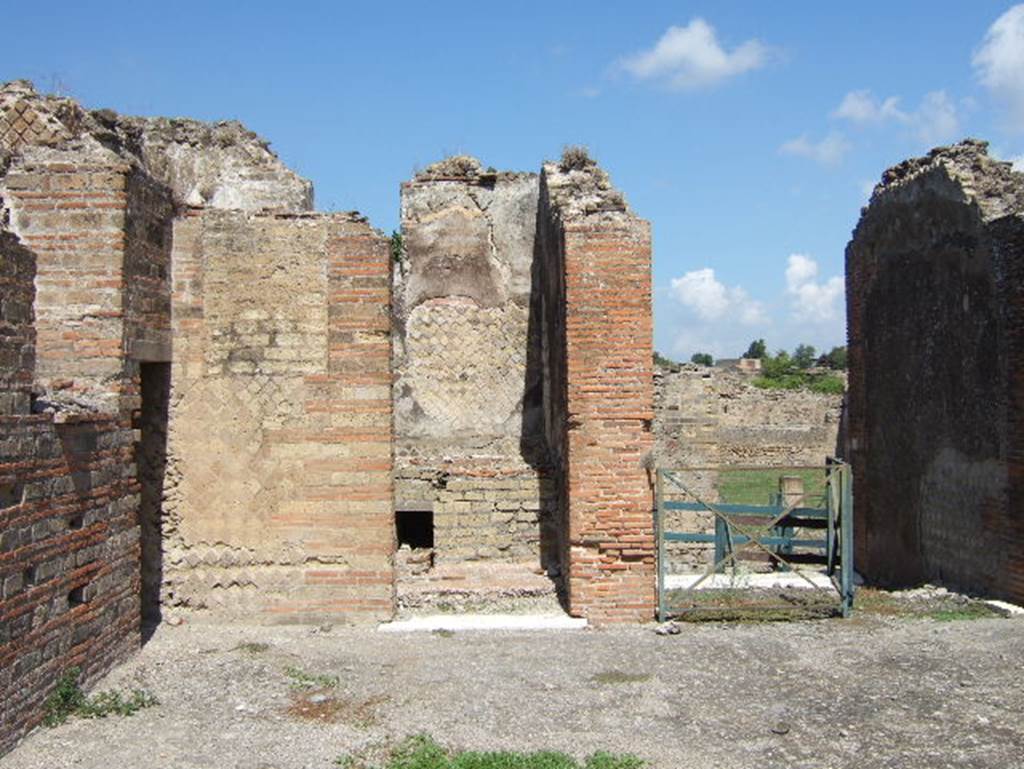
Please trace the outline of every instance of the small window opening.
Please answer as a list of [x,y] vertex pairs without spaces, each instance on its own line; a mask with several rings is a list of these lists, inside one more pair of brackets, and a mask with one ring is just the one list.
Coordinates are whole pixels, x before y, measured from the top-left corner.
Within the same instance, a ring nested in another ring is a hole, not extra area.
[[78,514],[69,517],[67,523],[69,530],[77,530],[82,528],[84,524],[84,514]]
[[69,607],[74,607],[82,605],[87,602],[86,593],[86,585],[81,585],[71,590],[68,594],[68,603]]
[[16,506],[22,504],[23,498],[24,484],[19,482],[12,483],[0,483],[0,509]]
[[414,510],[412,511],[395,511],[397,541],[399,546],[406,545],[413,549],[434,548],[433,511]]
[[28,588],[35,585],[36,581],[36,570],[34,566],[26,567],[22,572],[22,583],[24,588]]

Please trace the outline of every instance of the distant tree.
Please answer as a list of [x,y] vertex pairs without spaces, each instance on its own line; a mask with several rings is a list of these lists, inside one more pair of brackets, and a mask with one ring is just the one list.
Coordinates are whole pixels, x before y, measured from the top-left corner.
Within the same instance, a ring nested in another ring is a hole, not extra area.
[[710,353],[698,352],[691,356],[691,363],[707,366],[711,366],[714,364],[714,360]]
[[771,379],[776,379],[787,375],[793,373],[794,367],[793,361],[786,350],[779,350],[774,357],[767,355],[762,358],[762,376]]
[[825,360],[823,364],[835,370],[841,370],[845,371],[847,368],[847,350],[846,346],[838,346],[832,348],[826,355],[822,356]]
[[792,359],[794,365],[800,369],[805,369],[809,368],[815,363],[816,355],[816,351],[813,346],[805,344],[799,344],[795,350]]
[[670,368],[678,366],[678,363],[662,355],[658,352],[654,350],[653,357],[653,361],[655,366],[663,368]]
[[758,339],[751,342],[747,350],[741,357],[750,359],[751,358],[763,359],[767,357],[767,347],[764,339]]

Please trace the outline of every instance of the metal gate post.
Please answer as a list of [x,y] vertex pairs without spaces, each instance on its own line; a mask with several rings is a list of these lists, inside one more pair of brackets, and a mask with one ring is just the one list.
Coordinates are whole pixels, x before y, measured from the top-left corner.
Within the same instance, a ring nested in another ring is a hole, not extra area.
[[847,463],[842,469],[841,535],[841,570],[842,600],[842,612],[844,617],[849,617],[853,607],[854,593],[853,575],[854,571],[853,517],[852,474],[851,466]]
[[663,508],[663,470],[656,469],[656,492],[654,516],[655,520],[655,535],[657,539],[657,618],[659,622],[665,621],[665,589],[666,551],[664,535]]
[[724,561],[727,549],[728,529],[725,521],[718,513],[714,517],[715,529],[714,552],[714,563],[719,565],[716,571],[720,573],[724,571],[725,566]]

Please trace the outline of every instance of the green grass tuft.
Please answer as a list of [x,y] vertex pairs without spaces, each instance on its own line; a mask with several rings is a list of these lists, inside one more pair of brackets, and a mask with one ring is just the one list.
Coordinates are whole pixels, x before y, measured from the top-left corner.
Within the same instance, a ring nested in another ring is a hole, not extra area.
[[284,671],[286,675],[291,681],[291,685],[296,688],[308,689],[315,688],[332,688],[337,686],[340,681],[339,677],[322,674],[310,674],[297,667],[289,666]]
[[44,717],[43,722],[46,726],[55,727],[67,721],[69,717],[74,716],[85,718],[103,718],[111,715],[130,716],[141,710],[158,704],[158,700],[150,693],[144,690],[134,689],[127,691],[108,690],[89,697],[84,694],[78,683],[81,672],[78,667],[72,667],[65,671],[58,681],[55,689],[44,703]]
[[[391,751],[388,761],[381,769],[641,769],[644,765],[643,760],[631,755],[617,755],[604,752],[597,752],[588,757],[582,765],[564,753],[544,751],[526,753],[501,751],[491,752],[450,752],[426,735],[418,735],[406,739]],[[369,765],[350,755],[342,755],[335,760],[335,765],[347,769],[373,769]]]
[[650,674],[642,673],[631,673],[615,670],[603,671],[595,675],[591,679],[592,682],[600,684],[618,684],[645,682],[651,679]]

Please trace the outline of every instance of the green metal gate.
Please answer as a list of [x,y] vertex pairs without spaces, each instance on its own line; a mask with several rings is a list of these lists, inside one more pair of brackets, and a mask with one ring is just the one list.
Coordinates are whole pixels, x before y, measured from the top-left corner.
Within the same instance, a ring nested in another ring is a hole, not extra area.
[[[749,466],[688,467],[657,470],[655,523],[658,546],[658,618],[662,621],[673,616],[728,610],[747,612],[804,610],[849,616],[854,600],[852,475],[848,464],[830,458],[824,466],[753,467]],[[681,563],[691,565],[696,558],[699,567],[692,573],[679,575],[670,572]],[[798,586],[814,589],[814,593],[799,590]]]

